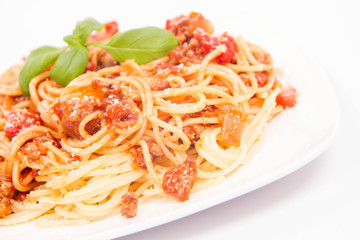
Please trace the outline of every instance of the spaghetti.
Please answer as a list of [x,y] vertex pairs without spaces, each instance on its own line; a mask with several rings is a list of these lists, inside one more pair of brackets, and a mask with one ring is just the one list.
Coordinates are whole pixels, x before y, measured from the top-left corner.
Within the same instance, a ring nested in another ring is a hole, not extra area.
[[[86,71],[64,88],[50,78],[49,68],[30,81],[30,98],[22,95],[18,85],[18,76],[22,66],[13,67],[3,74],[0,81],[0,216],[0,225],[16,224],[33,220],[41,227],[82,224],[121,213],[124,217],[134,217],[137,213],[137,204],[155,197],[172,197],[182,201],[187,200],[191,192],[223,180],[226,176],[245,163],[246,156],[268,121],[286,108],[294,106],[296,91],[292,88],[284,89],[277,79],[271,56],[260,47],[246,41],[241,37],[233,37],[227,34],[214,37],[212,24],[199,13],[190,13],[167,21],[166,28],[176,36],[180,44],[166,56],[146,64],[138,65],[131,59],[119,64],[103,49],[92,46],[89,55],[89,61]],[[95,32],[89,37],[98,41],[106,40],[110,34]]]

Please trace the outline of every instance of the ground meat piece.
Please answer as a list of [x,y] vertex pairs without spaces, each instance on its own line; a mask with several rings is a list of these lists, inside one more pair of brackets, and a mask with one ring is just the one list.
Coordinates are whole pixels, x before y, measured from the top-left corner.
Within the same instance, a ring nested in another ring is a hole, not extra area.
[[6,179],[0,179],[0,195],[5,196],[3,197],[11,198],[13,195],[15,190],[13,185],[10,179],[4,180]]
[[121,214],[126,217],[129,218],[135,217],[137,214],[137,210],[138,198],[135,194],[134,192],[128,192],[122,196],[121,204]]
[[[137,166],[138,166],[143,169],[147,169],[147,168],[142,150],[140,146],[133,146],[129,151],[131,155],[132,155]],[[157,143],[153,141],[149,141],[148,144],[150,155],[153,162],[157,157],[159,157],[163,156],[163,153],[160,147]]]
[[129,151],[133,158],[137,166],[143,169],[147,169],[147,168],[144,157],[142,150],[140,146],[135,146],[131,148],[130,147]]
[[[53,110],[59,117],[66,133],[70,136],[76,138],[81,138],[79,131],[79,125],[82,120],[88,115],[92,113],[97,110],[100,106],[100,102],[93,97],[88,97],[86,96],[82,98],[74,98],[69,100],[65,102],[60,102],[54,105]],[[93,134],[100,130],[100,126],[100,120],[96,119],[93,123],[89,122],[90,126],[85,126],[85,130],[87,130],[89,134]]]
[[44,144],[45,142],[49,142],[55,146],[60,147],[59,143],[53,139],[53,137],[48,133],[45,134],[37,136],[31,141],[26,142],[21,148],[22,153],[27,156],[30,162],[34,162],[38,160],[39,160],[41,155],[45,155],[47,152],[47,148]]
[[192,188],[195,182],[197,174],[197,169],[195,161],[189,158],[185,162],[180,164],[175,168],[169,170],[164,174],[162,186],[164,193],[177,197],[180,201],[184,201],[189,199],[189,195]]
[[10,204],[10,199],[5,197],[0,194],[0,217],[3,217],[11,213],[12,211]]
[[126,128],[136,124],[140,111],[137,106],[135,102],[130,98],[125,99],[120,101],[119,100],[115,98],[111,103],[112,104],[107,105],[106,112],[106,117],[107,121],[120,128]]
[[114,58],[111,54],[106,51],[102,49],[98,51],[97,56],[97,63],[96,70],[99,70],[104,68],[109,67],[115,66],[119,64]]
[[94,80],[92,83],[93,90],[94,89],[101,92],[103,96],[103,99],[101,103],[100,109],[105,112],[105,116],[108,123],[111,123],[116,126],[120,128],[125,128],[135,124],[137,122],[140,111],[135,103],[132,98],[126,97],[122,94],[122,89],[120,85],[115,83],[109,82],[103,82],[99,80]]
[[12,211],[10,204],[10,200],[13,196],[15,192],[15,189],[11,181],[11,176],[10,176],[2,174],[0,176],[0,217],[1,217],[5,216],[11,213]]
[[199,64],[202,60],[204,56],[202,45],[201,46],[200,42],[193,38],[192,38],[187,42],[185,42],[177,47],[168,54],[169,58],[169,62],[173,64],[182,64],[186,65],[193,64]]
[[8,137],[12,138],[18,135],[23,129],[36,125],[42,125],[43,123],[41,119],[39,114],[32,112],[31,112],[26,109],[18,109],[8,113],[6,116],[6,120],[4,128],[5,133]]
[[200,133],[206,128],[201,124],[192,124],[194,125],[185,126],[183,129],[183,131],[189,139],[193,145],[194,144],[200,139]]
[[150,141],[149,143],[148,141],[149,150],[150,154],[154,157],[159,157],[163,156],[163,153],[160,147],[156,142]]
[[180,43],[181,44],[188,39],[193,36],[193,33],[196,28],[200,28],[207,32],[207,33],[212,34],[214,30],[213,26],[212,25],[209,20],[205,19],[202,14],[194,12],[192,12],[188,15],[181,15],[170,20],[167,20],[165,28],[176,36]]
[[47,153],[45,152],[40,151],[40,144],[38,144],[34,142],[29,142],[22,146],[21,149],[22,153],[27,156],[30,162],[34,162],[38,160],[39,160],[41,155]]
[[28,192],[17,192],[14,197],[15,200],[21,202],[25,200],[27,196]]
[[155,81],[153,81],[150,83],[150,87],[152,91],[160,91],[164,90],[168,88],[170,88],[170,84],[167,80],[159,79],[155,79]]

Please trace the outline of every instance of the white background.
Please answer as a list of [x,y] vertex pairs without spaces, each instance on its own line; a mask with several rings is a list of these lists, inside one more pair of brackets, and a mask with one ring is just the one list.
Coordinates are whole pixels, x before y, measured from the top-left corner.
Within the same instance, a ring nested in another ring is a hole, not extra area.
[[360,158],[359,154],[360,142],[360,92],[360,7],[357,1],[240,1],[131,1],[77,1],[0,1],[0,70],[2,71],[16,63],[32,49],[45,44],[62,46],[61,38],[71,32],[74,25],[68,24],[90,16],[102,21],[117,19],[120,23],[120,28],[130,28],[151,25],[163,26],[167,18],[192,11],[199,11],[211,19],[231,15],[252,13],[254,18],[267,22],[269,17],[297,41],[323,69],[334,88],[338,99],[340,114],[340,122],[337,134],[331,146],[312,162],[296,172],[260,189],[222,204],[173,222],[121,238],[126,240],[143,239],[320,239],[360,239],[359,227],[360,223]]

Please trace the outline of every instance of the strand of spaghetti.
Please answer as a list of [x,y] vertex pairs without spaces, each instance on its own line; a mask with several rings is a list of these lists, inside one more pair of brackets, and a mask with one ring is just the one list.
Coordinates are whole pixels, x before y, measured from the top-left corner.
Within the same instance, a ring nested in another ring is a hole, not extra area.
[[[170,97],[183,96],[192,95],[197,93],[218,95],[217,96],[224,98],[231,103],[236,106],[238,101],[234,99],[231,95],[220,89],[216,87],[210,86],[194,86],[192,87],[187,87],[179,89],[167,89],[160,92],[153,92],[154,101],[155,99],[162,98]],[[206,99],[207,102],[210,99]]]
[[255,117],[253,121],[244,130],[243,135],[247,144],[249,147],[253,144],[255,140],[259,135],[262,128],[263,128],[271,113],[273,108],[275,107],[276,103],[275,101],[277,96],[280,92],[280,89],[275,89],[268,97],[265,101],[261,110]]
[[263,87],[259,87],[257,90],[257,93],[261,93],[269,91],[273,86],[275,82],[276,79],[275,78],[274,71],[272,70],[271,69],[268,82]]
[[198,82],[202,82],[204,79],[204,72],[206,67],[209,63],[209,62],[217,57],[223,53],[226,52],[227,48],[224,44],[217,46],[215,49],[205,56],[200,65],[200,68],[198,74]]
[[[86,123],[87,125],[90,121],[98,119],[101,115],[101,111],[96,111],[89,114],[83,119],[81,121],[79,125],[79,132],[81,137],[85,139],[91,138],[92,137],[85,129]],[[104,118],[103,120],[102,118],[101,125],[104,126],[105,122]],[[98,140],[95,137],[94,141]],[[96,135],[95,133],[94,135]]]
[[232,91],[234,96],[238,96],[242,93],[246,93],[248,91],[246,86],[241,79],[234,71],[230,69],[225,66],[219,65],[209,64],[205,70],[205,75],[212,75],[217,77],[224,81],[224,80],[228,82],[232,87]]
[[22,67],[22,65],[16,65],[10,68],[1,75],[0,76],[0,94],[3,95],[14,96],[18,96],[22,95],[22,92],[19,87],[17,79],[18,79],[19,73]]
[[91,177],[105,175],[114,174],[118,174],[128,172],[134,170],[134,166],[131,164],[125,163],[120,166],[106,167],[108,168],[101,169],[97,169],[92,171],[85,175],[83,176],[87,177]]
[[138,187],[137,188],[134,193],[136,193],[134,194],[138,196],[142,195],[143,191],[154,185],[154,181],[152,179],[150,180],[149,180],[145,182]]
[[83,148],[77,148],[73,147],[68,143],[68,139],[64,138],[61,139],[61,144],[64,149],[65,150],[74,154],[81,156],[94,152],[99,149],[107,143],[112,137],[113,133],[111,131],[110,133],[106,133],[99,141],[87,147]]
[[[159,146],[166,157],[174,164],[178,164],[178,162],[176,158],[173,153],[171,153],[167,147],[165,145],[162,137],[160,133],[159,127],[160,127],[156,122],[152,122],[153,134],[156,142]],[[154,111],[154,116],[149,116],[149,118],[151,118],[157,119],[157,113],[158,112]],[[171,130],[172,129],[167,130],[170,132]],[[148,120],[152,121],[150,119]]]
[[192,113],[200,111],[206,106],[206,98],[204,94],[202,93],[198,93],[191,96],[199,100],[195,103],[184,103],[180,104],[172,103],[169,101],[159,98],[155,98],[153,103],[157,104],[157,107],[160,111],[169,113],[178,114]]
[[103,193],[89,199],[87,199],[83,201],[82,202],[86,204],[96,204],[103,201],[109,196],[112,191],[111,189],[110,191]]
[[200,86],[204,86],[204,87],[209,85],[213,79],[213,77],[214,76],[210,75],[206,77],[203,81],[198,83],[197,85]]
[[74,92],[81,92],[81,89],[85,88],[90,85],[93,79],[98,79],[102,81],[104,81],[105,80],[101,77],[99,75],[97,72],[87,72],[79,76],[70,82],[63,90],[60,96],[60,98],[69,95]]
[[57,97],[60,96],[61,92],[62,92],[64,87],[60,85],[53,81],[47,80],[44,82],[46,83],[45,87],[45,91],[49,94]]
[[218,145],[217,140],[217,135],[221,132],[221,128],[217,128],[213,129],[205,129],[200,135],[200,140],[196,142],[195,146],[199,154],[200,155],[208,161],[212,163],[214,165],[220,168],[224,169],[228,167],[234,160],[234,154],[231,153],[231,149],[224,150]]
[[117,147],[100,149],[96,152],[103,154],[112,154],[120,152],[123,152],[135,145],[141,138],[143,135],[146,129],[147,123],[147,119],[145,119],[143,124],[141,127],[132,139],[125,143]]
[[28,108],[30,105],[30,101],[28,100],[24,101],[23,101],[16,104],[12,106],[12,109],[19,109]]
[[117,65],[115,66],[109,67],[98,70],[97,73],[99,76],[103,76],[107,74],[112,74],[121,72],[122,68],[122,66],[121,65]]
[[149,121],[151,121],[154,125],[159,126],[163,128],[168,130],[179,137],[182,141],[182,147],[183,151],[185,151],[189,148],[191,143],[189,139],[184,132],[176,127],[169,124],[153,116],[151,116],[150,118],[149,116]]
[[138,116],[138,120],[136,124],[128,128],[121,129],[117,128],[115,128],[116,133],[118,133],[120,135],[130,135],[134,133],[135,132],[140,129],[143,124],[145,120],[144,116],[142,111]]
[[58,189],[64,187],[73,182],[97,168],[104,164],[106,162],[110,160],[115,158],[119,159],[119,164],[122,164],[124,162],[129,161],[129,157],[127,155],[123,154],[118,154],[114,155],[110,155],[110,156],[105,155],[93,160],[89,160],[87,164],[80,167],[79,168],[63,174],[52,180],[47,182],[45,185],[46,187],[54,189]]
[[50,71],[45,71],[40,74],[32,79],[29,84],[29,89],[31,101],[33,102],[36,107],[40,101],[39,95],[37,91],[37,87],[40,83],[41,82],[45,79],[49,77],[50,77]]
[[66,194],[63,199],[52,198],[48,197],[40,198],[39,202],[59,204],[66,204],[78,202],[83,201],[92,197],[108,191],[128,184],[137,179],[145,174],[145,171],[141,170],[137,170],[130,172],[116,176],[111,175],[107,178],[103,179],[103,180],[96,183],[88,184],[78,190],[74,190]]
[[[175,150],[178,149],[179,149],[179,137],[176,135],[172,135],[170,131],[167,129],[163,129],[160,134],[164,139],[166,145],[170,147]],[[170,114],[172,118],[169,122],[170,124],[175,126],[180,130],[182,131],[183,129],[183,121],[180,115],[176,114]]]
[[273,67],[269,65],[260,64],[251,66],[247,66],[232,64],[227,64],[228,67],[232,70],[237,73],[244,72],[255,72],[270,71]]
[[174,87],[171,85],[176,85],[176,87],[180,88],[185,87],[187,83],[184,78],[177,76],[170,76],[165,80],[167,80],[172,87]]
[[64,129],[57,115],[52,113],[51,108],[49,105],[50,104],[46,101],[41,101],[37,106],[37,108],[40,113],[41,118],[47,126],[54,130],[51,131],[53,136],[56,138],[60,138],[64,136]]
[[11,172],[12,170],[12,163],[15,158],[17,153],[22,145],[29,140],[40,134],[44,134],[50,131],[48,130],[51,130],[46,127],[42,126],[33,126],[27,128],[23,130],[15,137],[12,140],[11,146],[8,157],[6,159],[5,172]]
[[27,222],[33,219],[42,215],[47,212],[54,207],[54,204],[38,204],[39,208],[37,209],[26,210],[9,215],[3,218],[0,218],[0,224],[1,226],[5,226]]
[[81,202],[78,202],[74,203],[75,207],[76,207],[75,211],[83,216],[90,217],[94,217],[105,216],[117,209],[116,208],[120,206],[122,196],[127,192],[128,186],[128,185],[115,189],[108,200],[103,203],[99,204],[100,203],[94,204],[85,204]]
[[52,95],[48,94],[46,90],[45,90],[48,84],[49,80],[45,80],[38,84],[38,86],[37,91],[40,98],[47,101],[52,102],[54,101],[56,97],[54,96],[50,96]]
[[198,118],[194,118],[188,119],[183,122],[183,126],[186,126],[196,124],[215,124],[219,123],[219,119],[216,117],[200,117]]
[[241,36],[239,36],[235,38],[235,42],[236,41],[238,46],[240,46],[243,50],[246,56],[248,61],[253,65],[258,65],[259,63],[254,57],[252,54],[250,49],[248,45],[245,41]]
[[49,150],[54,154],[57,156],[57,160],[64,164],[70,161],[70,160],[67,154],[59,149],[60,148],[55,147],[52,143],[48,142],[45,142],[44,144],[47,148]]
[[236,156],[235,160],[236,159],[232,164],[225,168],[224,169],[213,172],[205,172],[200,169],[198,169],[198,175],[196,175],[200,178],[210,178],[212,179],[227,175],[228,174],[232,172],[240,166],[244,161],[246,156],[247,150],[247,148],[245,142],[241,142],[240,146],[238,148],[240,149],[236,152],[240,153]]
[[124,62],[125,67],[132,68],[137,74],[138,75],[142,77],[144,76],[144,73],[140,66],[137,64],[136,63],[133,59],[129,59]]
[[144,140],[140,140],[139,142],[142,148],[143,153],[146,166],[150,177],[156,185],[160,187],[161,185],[161,180],[155,171],[149,151],[148,145],[147,144]]
[[79,214],[76,212],[67,210],[66,207],[70,205],[71,204],[63,206],[58,206],[54,208],[55,213],[62,217],[69,219],[83,219],[83,216]]

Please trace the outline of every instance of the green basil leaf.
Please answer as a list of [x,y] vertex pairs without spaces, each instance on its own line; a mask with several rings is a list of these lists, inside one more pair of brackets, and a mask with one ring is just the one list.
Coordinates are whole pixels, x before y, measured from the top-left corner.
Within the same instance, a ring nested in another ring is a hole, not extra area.
[[67,35],[69,36],[66,36],[62,39],[67,43],[68,43],[69,46],[84,46],[78,41],[80,41],[79,39],[72,35]]
[[73,46],[68,50],[61,54],[58,59],[54,65],[51,69],[50,73],[50,77],[61,85],[65,86],[69,83],[75,78],[83,73],[84,73],[88,60],[88,48],[81,46]]
[[66,42],[71,46],[77,45],[79,44],[85,46],[88,38],[91,33],[96,30],[102,29],[103,25],[96,20],[92,18],[87,18],[82,21],[78,22],[74,30],[73,31],[72,35],[66,36],[64,39],[65,43]]
[[139,64],[144,64],[151,61],[159,58],[165,55],[173,49],[178,45],[178,41],[174,35],[168,31],[155,27],[145,27],[143,28],[135,29],[120,33],[115,34],[108,42],[104,43],[89,43],[90,45],[94,45],[102,48],[109,52],[117,61],[122,62],[128,59],[133,59]]
[[24,95],[28,96],[30,95],[29,90],[29,84],[32,79],[39,74],[58,58],[59,55],[63,52],[64,48],[60,48],[49,46],[44,46],[36,49],[31,52],[26,61],[19,75],[19,84],[20,88]]

